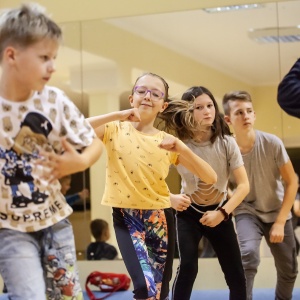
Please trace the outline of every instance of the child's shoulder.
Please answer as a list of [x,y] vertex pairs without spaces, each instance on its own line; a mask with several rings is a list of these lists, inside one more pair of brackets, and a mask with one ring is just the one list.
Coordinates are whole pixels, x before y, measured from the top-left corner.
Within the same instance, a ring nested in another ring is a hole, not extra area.
[[281,145],[282,141],[279,137],[274,134],[258,130],[256,130],[256,134],[257,138],[261,139],[262,140],[263,140],[268,143],[268,142],[271,143],[280,143]]
[[46,85],[40,93],[40,94],[45,96],[49,96],[53,95],[52,96],[56,95],[58,96],[62,96],[66,97],[66,95],[64,91],[59,88],[58,88],[54,86],[50,86]]
[[49,86],[47,85],[39,92],[37,92],[37,96],[44,100],[45,100],[51,104],[57,104],[59,105],[64,104],[71,105],[71,102],[73,105],[73,103],[65,92],[59,88],[53,86]]

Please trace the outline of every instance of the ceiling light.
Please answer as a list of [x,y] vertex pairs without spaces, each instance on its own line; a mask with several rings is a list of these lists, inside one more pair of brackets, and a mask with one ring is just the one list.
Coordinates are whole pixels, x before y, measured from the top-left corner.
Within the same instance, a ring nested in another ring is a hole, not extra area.
[[292,27],[283,27],[279,28],[275,27],[270,28],[254,29],[250,29],[248,32],[248,36],[252,39],[259,43],[276,43],[280,42],[285,43],[296,42],[300,42],[300,25]]
[[261,4],[245,4],[243,5],[234,5],[218,7],[208,8],[204,8],[203,10],[208,13],[212,13],[225,12],[241,10],[250,9],[254,9],[261,8],[264,6]]

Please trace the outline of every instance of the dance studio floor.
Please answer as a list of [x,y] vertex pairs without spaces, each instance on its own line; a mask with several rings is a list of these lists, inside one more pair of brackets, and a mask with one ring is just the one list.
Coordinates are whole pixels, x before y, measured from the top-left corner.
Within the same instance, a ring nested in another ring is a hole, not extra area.
[[[194,290],[192,294],[191,300],[229,300],[229,294],[227,290]],[[274,289],[254,289],[253,300],[274,300]],[[117,292],[108,298],[106,299],[115,300],[131,300],[133,299],[131,291],[123,291]],[[293,295],[293,300],[300,300],[300,288],[295,288]],[[95,296],[98,297],[104,296],[105,294],[97,292],[99,293],[95,293]],[[86,294],[84,296],[84,300],[90,300]]]

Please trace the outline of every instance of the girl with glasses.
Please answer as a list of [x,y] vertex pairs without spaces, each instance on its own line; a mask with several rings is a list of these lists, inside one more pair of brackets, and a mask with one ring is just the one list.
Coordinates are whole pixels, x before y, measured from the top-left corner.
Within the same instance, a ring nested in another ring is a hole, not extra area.
[[[219,111],[217,103],[211,92],[204,87],[196,86],[187,90],[183,95],[181,100],[171,101],[161,115],[167,131],[172,131],[189,147],[192,152],[210,164],[217,174],[218,178],[216,183],[203,182],[201,176],[196,176],[184,166],[178,164],[177,168],[182,180],[182,192],[190,197],[191,205],[184,211],[177,210],[175,217],[176,223],[178,252],[180,260],[172,291],[172,300],[186,300],[190,299],[194,282],[198,272],[198,249],[201,238],[206,237],[214,248],[230,291],[230,300],[246,300],[246,284],[239,247],[231,216],[232,212],[249,192],[249,186],[247,176],[239,149],[234,139],[231,135],[230,130]],[[229,176],[234,176],[238,184],[236,189],[228,201],[227,188]]]
[[129,97],[131,109],[94,117],[88,119],[100,139],[104,142],[108,155],[105,189],[101,204],[113,207],[113,219],[116,236],[123,259],[134,285],[134,298],[151,300],[168,299],[169,289],[169,282],[172,276],[172,263],[174,255],[175,241],[175,230],[169,190],[165,180],[171,164],[177,165],[181,164],[193,174],[208,184],[216,183],[216,175],[212,168],[203,160],[196,155],[178,139],[154,127],[156,116],[168,107],[168,85],[164,79],[154,73],[146,73],[138,78]]

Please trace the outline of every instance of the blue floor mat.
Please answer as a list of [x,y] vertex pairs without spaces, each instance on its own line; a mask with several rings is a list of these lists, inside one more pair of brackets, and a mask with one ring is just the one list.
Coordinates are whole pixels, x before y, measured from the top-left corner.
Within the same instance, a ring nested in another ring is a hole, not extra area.
[[[229,300],[229,294],[228,290],[194,290],[190,300]],[[253,300],[274,300],[274,289],[253,289]],[[107,298],[111,300],[133,300],[133,295],[131,291],[119,291]],[[293,294],[293,300],[300,299],[300,288],[295,288]],[[105,293],[95,292],[95,296],[100,298],[100,297],[105,295]],[[84,292],[84,299],[89,300],[88,296]]]
[[[190,300],[228,300],[229,296],[228,290],[194,290]],[[274,289],[254,289],[253,294],[253,300],[274,300]],[[131,291],[120,291],[116,292],[106,299],[113,300],[133,300],[133,295]],[[300,288],[295,288],[293,294],[293,300],[300,299]],[[95,292],[95,296],[98,298],[103,297],[107,293]],[[0,300],[8,300],[8,297],[4,294],[0,295]],[[87,295],[84,291],[84,300],[89,300]]]

